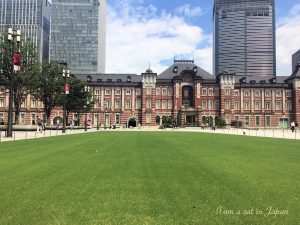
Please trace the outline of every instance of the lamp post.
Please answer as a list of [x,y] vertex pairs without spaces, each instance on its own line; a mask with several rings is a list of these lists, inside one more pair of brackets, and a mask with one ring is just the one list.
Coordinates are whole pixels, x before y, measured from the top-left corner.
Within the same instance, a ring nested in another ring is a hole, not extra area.
[[65,133],[66,129],[66,97],[68,93],[69,95],[69,84],[67,82],[68,77],[69,79],[70,72],[68,68],[67,67],[68,64],[63,60],[59,63],[64,66],[63,71],[63,75],[62,73],[64,80],[64,90],[63,107],[63,122],[62,133]]
[[[89,103],[88,96],[87,98],[85,106],[84,104],[85,112],[85,123],[84,121],[85,129],[83,130],[87,131],[87,112]],[[85,86],[85,91],[86,93],[89,92],[90,88],[87,86]]]
[[15,71],[19,70],[20,62],[20,54],[17,52],[15,52],[15,43],[19,44],[21,40],[21,31],[18,27],[16,31],[11,27],[9,28],[8,29],[8,41],[11,45],[11,71],[10,79],[9,94],[9,102],[8,119],[6,137],[12,137],[12,129],[13,109],[13,93],[14,79],[14,75]]

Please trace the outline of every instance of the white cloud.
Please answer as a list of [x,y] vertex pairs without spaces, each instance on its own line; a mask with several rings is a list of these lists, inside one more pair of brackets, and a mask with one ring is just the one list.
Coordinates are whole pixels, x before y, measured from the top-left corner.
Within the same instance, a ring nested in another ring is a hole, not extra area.
[[203,62],[198,65],[205,65],[204,69],[211,71],[211,52],[209,57],[206,57],[209,47],[202,49],[197,49],[197,47],[204,43],[210,46],[209,39],[200,27],[189,25],[183,17],[173,15],[164,11],[160,12],[152,5],[146,7],[131,0],[119,1],[118,5],[114,7],[108,6],[107,27],[107,55],[106,72],[111,73],[135,73],[139,74],[145,71],[148,67],[149,62],[151,62],[151,67],[153,71],[159,73],[171,65],[164,62],[168,61],[171,62],[175,56],[184,55],[191,57],[193,52],[195,52],[195,57],[199,57]]
[[193,7],[189,4],[186,4],[176,9],[175,12],[187,17],[195,17],[203,15],[203,11],[201,7]]
[[297,51],[300,47],[299,37],[300,23],[300,4],[296,4],[290,11],[287,17],[281,18],[277,21],[276,36],[277,46],[276,44],[277,60],[277,75],[284,75],[286,76],[291,75],[292,71],[291,61],[291,55]]

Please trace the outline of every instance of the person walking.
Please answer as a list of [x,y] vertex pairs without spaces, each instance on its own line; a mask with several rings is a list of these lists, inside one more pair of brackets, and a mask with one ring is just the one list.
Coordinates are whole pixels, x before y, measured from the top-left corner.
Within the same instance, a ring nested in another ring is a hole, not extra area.
[[37,120],[37,132],[43,133],[42,132],[42,121],[40,117],[38,117]]
[[291,123],[291,126],[292,134],[295,130],[295,122],[293,120]]

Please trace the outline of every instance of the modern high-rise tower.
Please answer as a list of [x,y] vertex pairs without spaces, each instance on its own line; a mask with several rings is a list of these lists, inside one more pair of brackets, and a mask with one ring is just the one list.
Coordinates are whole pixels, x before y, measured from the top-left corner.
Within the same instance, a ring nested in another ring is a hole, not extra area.
[[58,61],[65,60],[68,64],[73,74],[92,73],[105,73],[105,56],[106,34],[106,0],[52,0],[51,28],[50,47],[50,59]]
[[51,6],[47,0],[0,0],[0,33],[8,33],[8,27],[20,28],[22,35],[26,38],[30,38],[35,44],[37,48],[39,55],[39,60],[41,61],[44,59],[49,59],[49,47],[50,25],[50,14]]
[[214,74],[217,75],[223,71],[228,70],[242,76],[276,76],[276,63],[275,32],[275,11],[274,0],[214,0],[214,13],[213,17],[214,31]]

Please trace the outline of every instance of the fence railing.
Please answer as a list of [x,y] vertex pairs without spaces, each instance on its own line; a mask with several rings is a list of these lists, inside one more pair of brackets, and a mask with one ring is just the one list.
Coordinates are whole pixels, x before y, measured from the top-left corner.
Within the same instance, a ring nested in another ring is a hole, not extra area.
[[62,130],[60,129],[55,130],[51,129],[40,132],[30,130],[20,131],[13,131],[13,137],[6,137],[6,131],[0,129],[0,142],[7,141],[19,140],[40,138],[45,137],[49,137],[65,135],[78,134],[90,132],[102,131],[162,131],[166,131],[175,132],[179,131],[182,132],[186,131],[192,132],[215,133],[233,135],[242,135],[260,137],[278,138],[289,139],[295,139],[300,140],[300,130],[292,132],[291,130],[283,129],[242,129],[238,128],[220,129],[216,129],[214,130],[210,128],[193,127],[181,128],[177,129],[171,128],[163,129],[159,129],[156,127],[142,127],[141,129],[137,128],[126,128],[108,129],[100,128],[99,130],[96,128],[92,128],[85,130],[84,128],[76,129],[67,129],[65,133],[62,133]]

